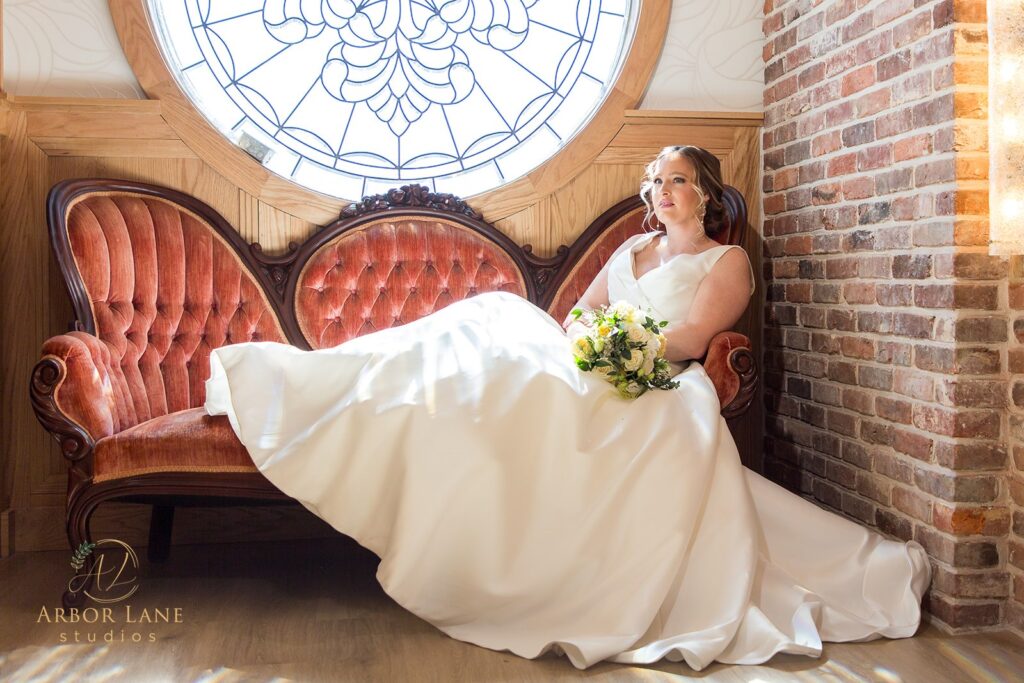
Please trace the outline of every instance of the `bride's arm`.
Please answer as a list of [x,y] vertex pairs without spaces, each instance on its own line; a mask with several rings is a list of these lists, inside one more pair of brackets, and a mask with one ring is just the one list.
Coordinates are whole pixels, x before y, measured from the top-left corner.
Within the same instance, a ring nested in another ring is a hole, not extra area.
[[[593,280],[590,285],[573,308],[580,308],[585,311],[594,309],[600,306],[609,304],[608,295],[608,270],[609,260]],[[562,323],[562,327],[568,331],[572,323],[577,322],[572,313],[570,308],[570,312]]]
[[711,339],[718,333],[730,330],[739,320],[748,305],[753,287],[751,266],[745,252],[741,249],[730,249],[720,257],[699,286],[686,321],[669,325],[661,329],[667,340],[665,358],[677,362],[692,359],[700,359],[706,355]]
[[563,329],[568,329],[572,323],[576,322],[570,311],[576,308],[580,308],[584,310],[593,310],[600,306],[609,304],[608,289],[608,272],[611,264],[621,251],[629,247],[647,233],[640,233],[627,238],[612,254],[578,301],[570,310],[562,324]]

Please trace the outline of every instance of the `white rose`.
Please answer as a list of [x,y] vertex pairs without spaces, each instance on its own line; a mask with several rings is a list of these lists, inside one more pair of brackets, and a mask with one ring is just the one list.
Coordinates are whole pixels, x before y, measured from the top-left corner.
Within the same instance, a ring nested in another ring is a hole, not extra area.
[[631,371],[637,370],[643,364],[644,356],[642,352],[638,349],[632,349],[631,351],[630,358],[625,361],[624,366],[626,370]]
[[629,341],[634,342],[639,342],[646,341],[648,334],[647,330],[643,326],[636,323],[626,323],[625,330]]
[[645,358],[640,370],[641,376],[651,376],[654,371],[655,360],[653,356],[645,354]]
[[652,335],[646,341],[645,352],[650,353],[653,357],[657,357],[660,353],[661,343],[658,336]]

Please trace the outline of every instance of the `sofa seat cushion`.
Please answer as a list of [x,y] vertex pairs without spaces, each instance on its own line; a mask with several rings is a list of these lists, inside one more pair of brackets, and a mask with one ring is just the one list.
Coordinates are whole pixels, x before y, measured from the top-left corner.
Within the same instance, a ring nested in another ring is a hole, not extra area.
[[244,447],[234,433],[226,416],[208,416],[203,408],[193,408],[156,417],[98,441],[93,452],[93,482],[98,482],[158,472],[205,472],[246,473],[258,471]]

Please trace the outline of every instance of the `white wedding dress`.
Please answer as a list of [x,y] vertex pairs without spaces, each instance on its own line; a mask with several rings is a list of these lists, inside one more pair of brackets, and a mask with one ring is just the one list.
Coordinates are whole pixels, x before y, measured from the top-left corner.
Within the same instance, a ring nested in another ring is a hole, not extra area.
[[[931,568],[921,544],[893,540],[816,506],[742,466],[712,384],[699,363],[676,364],[678,389],[649,391],[633,401],[619,397],[609,383],[576,367],[561,324],[528,301],[507,292],[489,292],[456,302],[418,321],[358,337],[334,348],[308,352],[280,343],[254,342],[216,348],[207,389],[206,412],[226,415],[259,469],[275,486],[381,558],[376,577],[393,600],[454,638],[533,659],[551,650],[583,669],[601,661],[648,663],[668,658],[700,671],[714,661],[741,664],[763,663],[779,651],[819,657],[823,642],[909,637],[919,628],[921,598],[931,578]],[[631,236],[612,257],[608,295],[652,310],[657,320],[684,320],[700,281],[729,246],[677,257],[636,279],[632,253],[656,232]]]

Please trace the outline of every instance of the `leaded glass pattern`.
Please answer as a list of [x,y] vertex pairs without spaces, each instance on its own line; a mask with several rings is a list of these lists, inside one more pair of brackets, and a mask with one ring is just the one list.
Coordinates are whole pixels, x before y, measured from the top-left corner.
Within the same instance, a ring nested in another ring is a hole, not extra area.
[[354,199],[412,181],[465,197],[491,190],[521,177],[558,152],[594,115],[614,82],[632,38],[639,0],[149,0],[150,14],[170,69],[199,111],[224,135],[238,143],[248,136],[272,150],[262,163],[270,170],[305,187],[337,198]]

